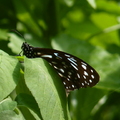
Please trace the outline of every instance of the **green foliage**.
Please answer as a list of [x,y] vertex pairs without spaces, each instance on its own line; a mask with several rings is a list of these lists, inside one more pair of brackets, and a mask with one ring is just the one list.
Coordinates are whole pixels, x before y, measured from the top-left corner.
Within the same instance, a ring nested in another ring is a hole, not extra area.
[[[120,20],[120,12],[118,0],[73,0],[33,0],[13,0],[9,1],[5,0],[1,0],[0,9],[0,94],[0,120],[72,120],[70,119],[77,120],[116,120],[120,119],[119,110],[120,106],[119,102],[120,90]],[[10,29],[17,29],[25,38],[28,43],[34,46],[45,48],[51,48],[60,50],[74,55],[84,60],[96,69],[100,75],[100,82],[93,88],[87,88],[76,90],[70,93],[70,95],[66,99],[65,89],[59,77],[54,69],[45,61],[41,59],[28,59],[24,57],[16,56],[20,53],[22,44],[25,40]]]
[[20,69],[20,66],[17,59],[16,59],[12,57],[11,57],[7,54],[2,51],[0,51],[0,80],[1,78],[0,85],[0,89],[1,93],[0,96],[0,100],[2,100],[15,89],[16,85],[17,84],[19,80],[20,72],[19,73]]

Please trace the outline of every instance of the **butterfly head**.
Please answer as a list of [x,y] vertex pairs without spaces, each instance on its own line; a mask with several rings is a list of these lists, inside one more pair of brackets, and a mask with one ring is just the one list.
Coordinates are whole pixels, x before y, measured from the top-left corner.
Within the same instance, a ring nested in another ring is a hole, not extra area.
[[33,47],[28,44],[25,42],[24,42],[21,47],[22,51],[23,51],[23,55],[24,55],[29,58],[33,58],[34,56]]

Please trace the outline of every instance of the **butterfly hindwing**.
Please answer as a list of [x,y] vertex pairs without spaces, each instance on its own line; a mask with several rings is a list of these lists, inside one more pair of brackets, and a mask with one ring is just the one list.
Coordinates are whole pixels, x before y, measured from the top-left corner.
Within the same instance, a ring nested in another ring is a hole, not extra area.
[[98,83],[99,79],[99,76],[97,72],[92,67],[82,60],[70,54],[60,51],[52,49],[42,48],[33,47],[28,44],[25,41],[22,46],[23,53],[26,57],[31,58],[42,58],[49,62],[50,65],[56,70],[58,74],[61,78],[66,90],[71,91],[75,89],[83,88],[88,86],[91,87]]

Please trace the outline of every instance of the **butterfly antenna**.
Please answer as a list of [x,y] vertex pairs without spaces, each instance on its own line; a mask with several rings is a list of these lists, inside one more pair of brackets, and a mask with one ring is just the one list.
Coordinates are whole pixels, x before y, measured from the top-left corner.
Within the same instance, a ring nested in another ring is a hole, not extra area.
[[[18,31],[14,29],[11,29],[11,31],[13,31],[23,38],[25,41],[26,43],[26,40],[24,36]],[[21,53],[24,51],[22,51],[17,55],[15,56],[21,56]]]
[[[26,40],[24,36],[18,31],[14,29],[11,29],[11,31],[13,31],[23,38],[25,41],[26,43]],[[20,51],[20,53],[21,53],[21,52]]]

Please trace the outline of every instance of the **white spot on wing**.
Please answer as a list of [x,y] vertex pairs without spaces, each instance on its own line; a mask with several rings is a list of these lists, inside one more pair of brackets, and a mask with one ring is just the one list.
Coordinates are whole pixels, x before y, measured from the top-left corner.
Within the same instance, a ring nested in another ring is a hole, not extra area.
[[63,82],[64,85],[66,85],[66,82]]
[[77,66],[77,64],[70,58],[66,58],[75,65]]
[[55,56],[58,56],[58,53],[54,53]]
[[55,66],[52,66],[56,69],[59,69]]
[[70,55],[66,54],[65,55],[66,57],[70,57]]
[[60,72],[59,74],[58,72],[59,76],[63,77],[63,76]]
[[85,82],[86,85],[87,83],[87,81],[83,81]]
[[92,75],[90,76],[94,79],[95,78],[94,75]]
[[64,69],[60,68],[59,70],[63,73],[64,73]]
[[67,89],[68,89],[67,85],[66,88]]
[[76,86],[72,85],[73,88]]
[[76,62],[77,61],[73,58],[70,58],[71,60]]
[[80,62],[84,65],[87,66],[87,64],[83,62]]
[[71,81],[69,80],[71,79],[67,78],[68,81]]
[[43,55],[40,57],[51,58],[53,57],[50,55]]
[[71,78],[70,74],[69,76],[68,74],[68,78]]
[[74,64],[70,63],[77,71],[78,69]]
[[82,83],[82,86],[84,86],[84,83]]
[[80,78],[80,75],[77,73],[78,78]]
[[85,70],[84,73],[84,75],[88,76],[88,74]]
[[85,69],[86,71],[87,67],[86,66],[82,64],[81,67],[82,65],[83,69]]
[[93,72],[93,70],[91,69],[92,74]]
[[92,83],[92,80],[89,80],[90,83]]
[[87,76],[83,75],[84,79],[86,79],[86,77]]
[[39,53],[38,51],[37,55],[41,55],[40,51]]

